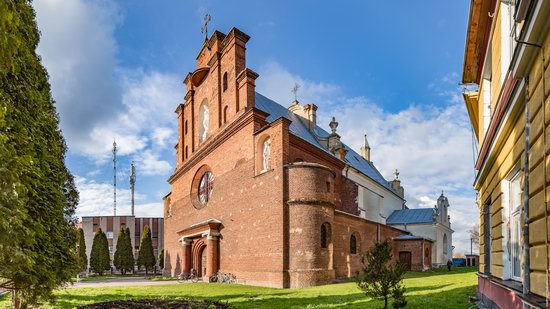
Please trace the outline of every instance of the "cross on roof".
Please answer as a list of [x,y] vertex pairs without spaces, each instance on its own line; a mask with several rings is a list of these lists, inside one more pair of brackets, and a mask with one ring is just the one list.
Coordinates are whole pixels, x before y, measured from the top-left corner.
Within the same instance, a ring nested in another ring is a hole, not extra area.
[[211,16],[208,14],[206,14],[204,18],[204,23],[202,27],[201,28],[201,33],[205,33],[205,41],[208,40],[208,24],[211,20]]
[[398,170],[399,169],[395,169],[394,173],[393,173],[396,180],[400,179],[399,178],[399,174],[400,174]]
[[297,83],[296,82],[294,86],[291,91],[293,94],[294,92],[295,101],[299,101],[297,99],[297,93],[299,89],[301,86]]

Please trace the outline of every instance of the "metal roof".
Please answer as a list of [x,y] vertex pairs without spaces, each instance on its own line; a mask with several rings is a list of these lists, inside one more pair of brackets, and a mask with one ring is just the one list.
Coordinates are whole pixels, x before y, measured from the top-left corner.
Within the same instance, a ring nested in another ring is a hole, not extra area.
[[403,234],[393,238],[395,240],[426,240],[432,242],[433,242],[433,240],[429,238],[422,237],[408,234]]
[[[309,130],[306,124],[296,115],[283,106],[268,98],[256,92],[255,95],[255,104],[257,108],[269,114],[267,118],[268,122],[272,122],[279,118],[283,117],[291,121],[290,130],[293,134],[302,139],[315,146],[332,155],[317,139],[315,135],[322,138],[327,138],[330,134],[318,126],[314,130],[315,134]],[[393,189],[371,162],[365,159],[360,155],[348,146],[344,144],[347,151],[347,154],[345,159],[346,163],[364,174],[395,194],[396,193]]]
[[408,209],[396,210],[386,219],[386,224],[390,225],[403,224],[426,223],[434,223],[434,209],[430,208],[420,208],[418,209]]

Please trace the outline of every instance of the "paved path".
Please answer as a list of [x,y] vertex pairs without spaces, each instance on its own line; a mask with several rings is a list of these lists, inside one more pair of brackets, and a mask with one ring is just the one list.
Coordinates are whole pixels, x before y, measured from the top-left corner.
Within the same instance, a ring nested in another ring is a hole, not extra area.
[[117,278],[101,280],[96,281],[78,282],[68,286],[67,288],[82,288],[105,287],[114,287],[137,286],[150,286],[159,285],[176,284],[179,282],[175,280],[167,281],[157,281],[145,279],[145,277],[120,277],[122,278]]

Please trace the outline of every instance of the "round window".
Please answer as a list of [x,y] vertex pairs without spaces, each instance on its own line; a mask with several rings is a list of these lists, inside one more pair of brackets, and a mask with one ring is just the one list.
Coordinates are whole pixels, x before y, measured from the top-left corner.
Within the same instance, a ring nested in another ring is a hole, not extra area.
[[213,186],[214,179],[214,175],[210,172],[208,171],[203,174],[199,183],[198,192],[198,199],[201,204],[204,205],[208,203],[211,197]]

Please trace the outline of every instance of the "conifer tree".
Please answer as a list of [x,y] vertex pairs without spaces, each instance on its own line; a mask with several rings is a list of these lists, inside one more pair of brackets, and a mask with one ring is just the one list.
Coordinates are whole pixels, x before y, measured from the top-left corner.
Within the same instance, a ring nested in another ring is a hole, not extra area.
[[117,270],[118,270],[122,273],[120,274],[124,274],[124,270],[122,269],[121,260],[122,249],[124,245],[123,244],[123,243],[125,239],[125,230],[121,227],[120,226],[118,233],[117,243],[115,251],[113,260],[113,264]]
[[105,270],[110,270],[110,258],[108,245],[108,241],[105,233],[99,227],[95,234],[92,246],[91,254],[90,259],[90,269],[94,272],[102,276]]
[[125,233],[125,236],[123,249],[122,260],[122,267],[124,268],[125,272],[129,272],[134,270],[135,261],[134,256],[134,252],[133,247],[131,241],[130,230],[127,226]]
[[78,244],[77,246],[79,271],[82,272],[87,270],[88,262],[86,251],[84,232],[82,228],[77,229],[78,240]]
[[59,121],[51,94],[47,73],[36,53],[39,37],[34,11],[29,0],[0,0],[0,193],[0,265],[0,287],[12,291],[12,306],[18,308],[53,299],[52,290],[70,281],[79,269],[76,249],[77,241],[74,212],[79,200],[73,178],[65,165],[66,144],[59,129]]
[[117,243],[117,247],[114,258],[114,263],[116,268],[121,271],[122,274],[132,271],[134,267],[134,259],[130,236],[130,232],[129,228],[124,229],[120,228],[119,235]]
[[148,274],[149,269],[152,269],[156,263],[152,243],[151,232],[149,226],[145,224],[142,236],[138,256],[138,262],[137,260],[138,267],[144,266],[147,274]]
[[395,308],[405,307],[407,303],[404,296],[405,289],[402,285],[403,276],[405,272],[405,268],[401,262],[392,262],[392,247],[390,241],[387,240],[375,243],[362,257],[363,269],[362,273],[358,276],[357,281],[358,287],[365,292],[367,296],[384,299],[384,309],[388,308],[388,300],[391,294],[394,299],[392,306]]

